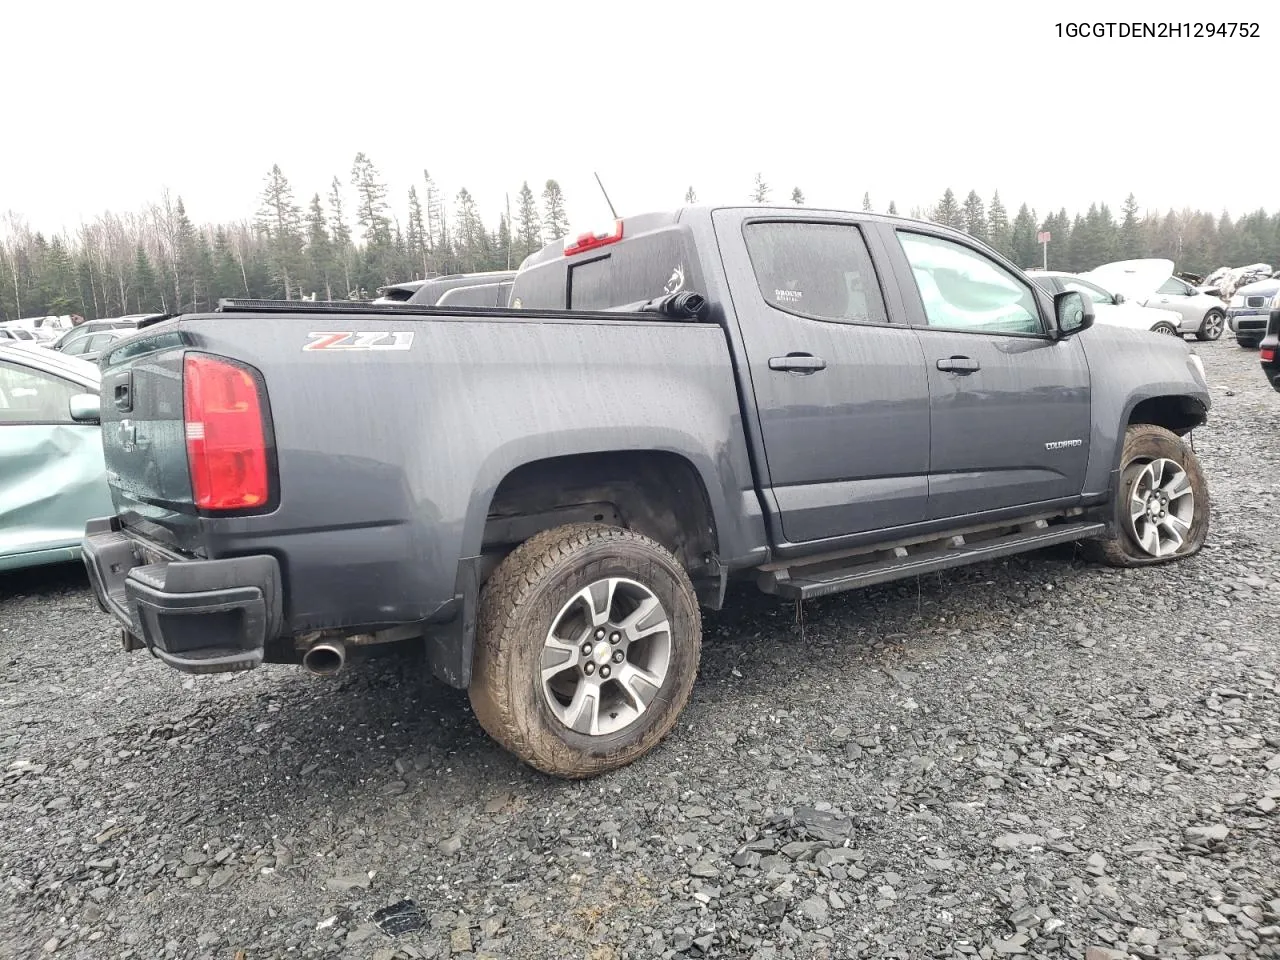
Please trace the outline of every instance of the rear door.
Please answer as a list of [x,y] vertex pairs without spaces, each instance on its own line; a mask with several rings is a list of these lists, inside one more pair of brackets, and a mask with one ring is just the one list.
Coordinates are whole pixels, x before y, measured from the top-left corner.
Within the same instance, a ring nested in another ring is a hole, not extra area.
[[885,243],[907,298],[908,313],[920,334],[930,391],[929,519],[946,519],[1076,497],[1083,489],[1090,439],[1090,377],[1080,338],[1055,339],[1051,335],[1050,298],[1036,292],[1027,279],[975,244],[919,226],[883,225]]
[[1180,329],[1184,331],[1197,329],[1203,317],[1203,308],[1195,300],[1196,291],[1178,278],[1171,276],[1160,285],[1148,302],[1148,306],[1177,312],[1182,318]]
[[892,319],[902,311],[897,292],[876,270],[863,226],[854,219],[802,214],[753,215],[740,210],[720,210],[713,215],[756,403],[765,458],[766,498],[772,498],[786,542],[810,542],[915,523],[926,519],[929,443],[929,399],[921,346],[914,329]]

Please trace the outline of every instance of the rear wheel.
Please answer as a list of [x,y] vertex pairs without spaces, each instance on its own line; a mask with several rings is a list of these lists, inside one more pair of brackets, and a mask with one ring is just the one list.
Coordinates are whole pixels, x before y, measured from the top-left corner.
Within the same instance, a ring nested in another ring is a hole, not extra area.
[[600,524],[575,524],[556,528],[531,538],[506,557],[487,582],[481,596],[470,701],[482,726],[493,738],[526,763],[546,773],[569,779],[585,778],[622,767],[649,752],[669,733],[689,698],[699,663],[701,636],[700,614],[693,586],[677,559],[658,543],[632,531]]
[[1205,316],[1200,327],[1195,334],[1197,341],[1217,341],[1221,336],[1225,326],[1225,315],[1223,311],[1216,309],[1211,309]]
[[1260,345],[1260,340],[1237,338],[1237,345],[1243,349],[1257,349]]
[[1192,556],[1200,550],[1208,534],[1210,503],[1208,488],[1196,456],[1188,444],[1167,429],[1152,424],[1135,424],[1126,429],[1113,517],[1115,537],[1091,542],[1091,549],[1096,558],[1112,566],[1133,567],[1173,561]]
[[1151,331],[1158,334],[1168,336],[1178,336],[1178,330],[1173,324],[1162,321],[1152,326]]

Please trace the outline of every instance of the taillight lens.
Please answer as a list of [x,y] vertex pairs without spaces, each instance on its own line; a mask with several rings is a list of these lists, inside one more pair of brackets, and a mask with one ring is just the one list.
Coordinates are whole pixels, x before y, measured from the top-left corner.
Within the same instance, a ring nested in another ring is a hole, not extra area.
[[1261,362],[1270,363],[1275,361],[1276,357],[1276,348],[1262,348],[1260,351],[1260,358]]
[[187,450],[195,505],[203,510],[237,510],[262,506],[267,503],[270,493],[263,406],[257,383],[250,373],[238,365],[205,355],[190,353],[184,359],[184,415]]

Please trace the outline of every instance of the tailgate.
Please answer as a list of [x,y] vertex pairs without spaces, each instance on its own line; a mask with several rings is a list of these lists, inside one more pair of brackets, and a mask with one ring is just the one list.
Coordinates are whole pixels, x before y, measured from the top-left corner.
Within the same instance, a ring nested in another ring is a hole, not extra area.
[[187,555],[201,555],[200,526],[193,500],[191,478],[188,465],[183,414],[183,358],[187,348],[176,320],[143,331],[116,346],[102,358],[101,415],[103,445],[108,482],[117,515],[124,527]]

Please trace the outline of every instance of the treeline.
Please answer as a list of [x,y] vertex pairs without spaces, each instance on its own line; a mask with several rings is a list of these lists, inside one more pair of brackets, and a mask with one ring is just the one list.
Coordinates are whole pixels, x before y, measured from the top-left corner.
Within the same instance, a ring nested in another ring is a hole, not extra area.
[[[1177,270],[1204,275],[1221,266],[1243,266],[1260,262],[1280,266],[1280,212],[1269,216],[1263,208],[1233,220],[1225,211],[1219,216],[1197,210],[1141,211],[1133,193],[1123,201],[1118,219],[1106,203],[1092,203],[1086,213],[1069,216],[1065,207],[1042,218],[1024,202],[1011,218],[997,190],[988,203],[972,189],[962,203],[950,187],[946,189],[938,202],[928,208],[914,207],[906,214],[912,218],[942,223],[981,239],[1024,268],[1043,266],[1045,252],[1036,238],[1043,231],[1050,235],[1047,253],[1049,269],[1080,273],[1110,261],[1146,258],[1172,259]],[[772,188],[758,172],[747,200],[756,203],[772,203]],[[803,191],[795,186],[791,192],[791,204],[805,204]],[[875,210],[869,193],[864,193],[860,209],[870,212]],[[896,203],[891,201],[884,213],[899,215]],[[696,197],[691,186],[684,198],[691,203]]]
[[[536,194],[526,180],[492,228],[484,223],[473,195],[464,187],[448,198],[427,171],[394,208],[375,164],[360,152],[346,178],[334,176],[324,191],[302,201],[278,165],[266,175],[255,217],[232,223],[195,224],[181,199],[167,195],[138,214],[104,214],[72,234],[43,235],[11,214],[0,226],[0,321],[25,316],[78,314],[90,318],[143,312],[209,310],[223,297],[344,299],[368,297],[388,283],[444,274],[516,267],[525,256],[569,232],[566,201],[558,182],[549,179]],[[1131,193],[1116,216],[1105,202],[1070,217],[1064,208],[1042,217],[1024,202],[1012,217],[997,191],[987,202],[973,190],[961,201],[949,187],[933,207],[912,209],[908,215],[953,226],[987,242],[1024,268],[1043,262],[1037,233],[1050,232],[1049,268],[1082,272],[1110,260],[1155,257],[1172,259],[1180,270],[1203,274],[1215,268],[1261,262],[1280,265],[1280,215],[1259,210],[1236,218],[1199,211],[1142,211]],[[771,186],[758,173],[747,200],[773,203]],[[792,187],[788,203],[804,205],[804,191]],[[861,209],[875,211],[870,194],[864,194]],[[683,201],[698,202],[692,185]],[[899,213],[892,201],[884,212]]]
[[195,224],[180,197],[165,196],[137,214],[103,214],[74,233],[46,237],[11,214],[0,224],[0,321],[27,316],[78,314],[90,319],[131,313],[206,310],[223,297],[340,299],[370,297],[385,284],[436,275],[516,267],[525,256],[569,232],[565,199],[557,181],[548,179],[538,195],[524,182],[492,230],[483,223],[474,198],[464,186],[449,201],[425,169],[422,183],[410,187],[402,207],[392,209],[387,188],[373,162],[362,152],[356,156],[348,179],[333,177],[325,192],[301,201],[278,164],[266,175],[255,217],[230,224]]
[[997,191],[987,204],[974,190],[961,203],[949,187],[939,201],[926,211],[912,210],[912,215],[961,229],[987,242],[1024,268],[1042,265],[1043,251],[1036,237],[1041,231],[1049,233],[1048,268],[1080,273],[1110,261],[1153,257],[1173,260],[1178,270],[1203,275],[1221,266],[1235,267],[1260,262],[1280,265],[1280,212],[1269,216],[1263,208],[1234,219],[1225,212],[1217,216],[1197,210],[1142,212],[1132,192],[1124,201],[1117,218],[1106,203],[1092,203],[1086,213],[1069,216],[1065,208],[1041,218],[1023,203],[1011,219]]

